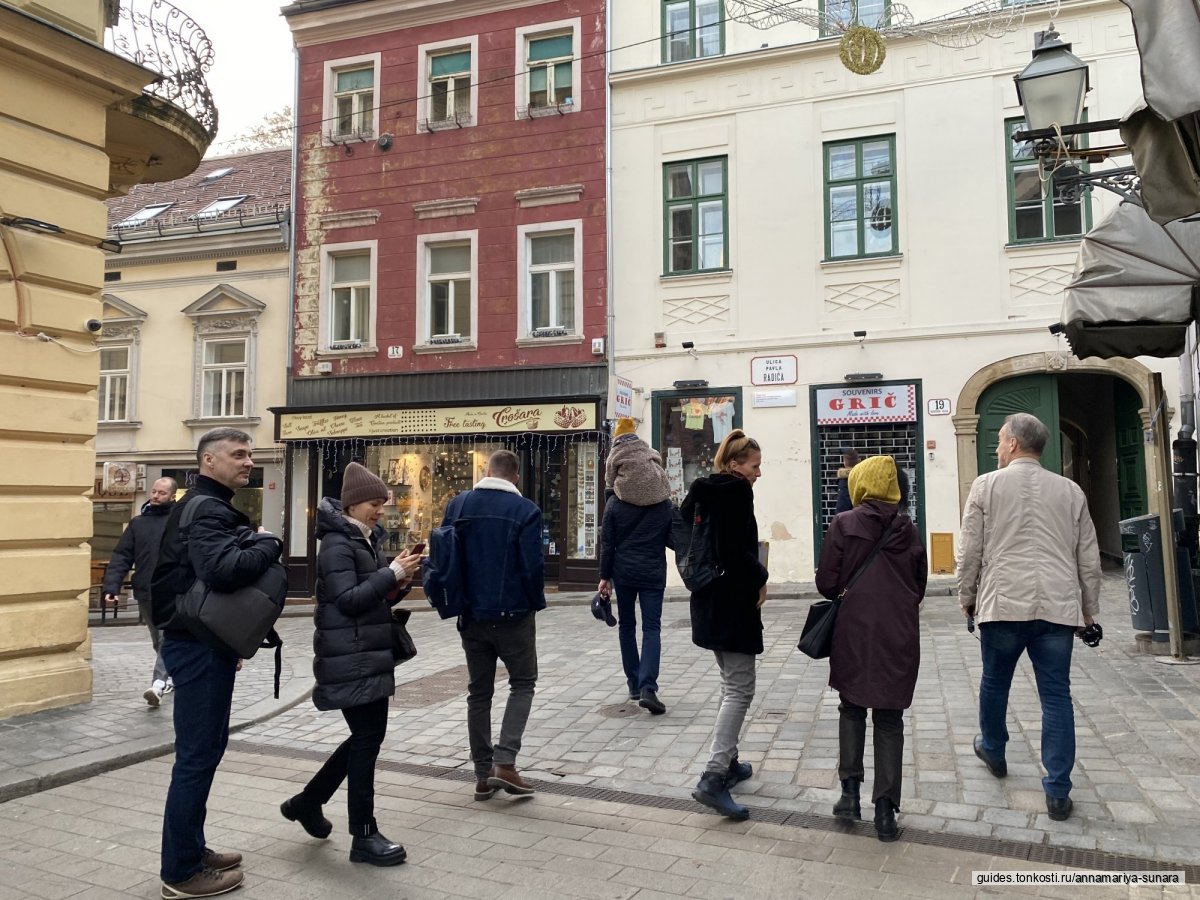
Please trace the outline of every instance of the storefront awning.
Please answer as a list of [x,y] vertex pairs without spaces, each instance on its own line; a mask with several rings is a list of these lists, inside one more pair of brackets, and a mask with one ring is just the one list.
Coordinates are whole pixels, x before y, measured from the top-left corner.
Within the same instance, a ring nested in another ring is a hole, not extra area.
[[1144,99],[1121,121],[1121,137],[1132,151],[1134,165],[1141,178],[1141,197],[1152,220],[1161,223],[1200,213],[1200,3],[1190,0],[1169,3],[1162,0],[1121,0],[1131,11],[1140,58]]
[[1186,330],[1195,317],[1200,294],[1200,219],[1158,224],[1138,204],[1125,201],[1083,238],[1074,276],[1064,292],[1062,323],[1074,355],[1080,358],[1095,357],[1177,356],[1184,351]]

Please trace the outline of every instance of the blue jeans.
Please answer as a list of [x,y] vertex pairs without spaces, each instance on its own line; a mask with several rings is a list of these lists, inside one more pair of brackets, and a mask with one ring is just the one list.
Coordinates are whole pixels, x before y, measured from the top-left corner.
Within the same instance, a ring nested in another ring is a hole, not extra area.
[[[614,583],[617,600],[620,646],[623,666],[630,694],[640,694],[641,690],[658,691],[657,679],[659,671],[661,651],[661,622],[664,588],[646,588]],[[636,607],[640,600],[642,615],[642,645],[640,657],[636,636]]]
[[1040,620],[989,622],[980,625],[983,669],[979,695],[980,709],[979,718],[983,749],[991,756],[1003,759],[1009,736],[1005,721],[1010,687],[1015,668],[1023,652],[1027,652],[1034,670],[1042,712],[1041,759],[1047,774],[1042,781],[1046,796],[1063,799],[1069,795],[1072,785],[1070,774],[1075,762],[1075,737],[1073,708],[1070,693],[1070,669],[1075,627]]
[[237,659],[218,652],[199,642],[180,640],[168,635],[161,644],[163,659],[174,680],[176,697],[173,706],[175,738],[175,759],[164,812],[160,877],[166,884],[185,881],[202,869],[201,858],[206,846],[204,831],[207,800],[216,770],[226,749]]

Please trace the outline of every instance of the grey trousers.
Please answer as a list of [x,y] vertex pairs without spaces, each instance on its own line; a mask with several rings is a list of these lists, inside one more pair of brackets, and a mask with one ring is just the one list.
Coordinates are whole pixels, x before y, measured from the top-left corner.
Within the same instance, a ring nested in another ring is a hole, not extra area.
[[[872,709],[874,757],[874,783],[871,799],[873,803],[886,796],[898,809],[901,801],[902,762],[904,739],[903,710],[885,709]],[[866,709],[842,699],[839,705],[839,779],[863,782],[866,724]]]
[[152,605],[150,596],[140,592],[135,592],[135,599],[138,605],[140,619],[148,628],[156,655],[152,679],[156,681],[161,680],[165,682],[168,676],[168,672],[161,653],[162,631],[154,626],[152,616]]
[[706,773],[725,774],[738,754],[738,738],[748,710],[755,693],[756,675],[755,671],[756,655],[713,650],[718,665],[721,679],[721,697],[712,742],[710,759],[705,768]]
[[[514,765],[530,713],[538,672],[536,646],[535,613],[517,619],[495,622],[466,621],[460,629],[460,638],[465,654],[469,677],[467,723],[471,757],[477,779],[487,778],[493,764],[508,766]],[[493,747],[491,739],[491,709],[498,658],[508,670],[509,692],[497,744]]]

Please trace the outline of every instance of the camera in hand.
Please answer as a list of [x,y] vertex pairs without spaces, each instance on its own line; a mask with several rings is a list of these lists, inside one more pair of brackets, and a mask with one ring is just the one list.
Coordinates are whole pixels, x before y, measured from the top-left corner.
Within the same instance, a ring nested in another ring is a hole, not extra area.
[[1103,638],[1103,630],[1101,626],[1098,622],[1093,622],[1092,624],[1076,632],[1077,636],[1089,647],[1097,647]]
[[967,629],[969,633],[974,633],[976,629],[975,608],[976,607],[972,606],[967,609]]

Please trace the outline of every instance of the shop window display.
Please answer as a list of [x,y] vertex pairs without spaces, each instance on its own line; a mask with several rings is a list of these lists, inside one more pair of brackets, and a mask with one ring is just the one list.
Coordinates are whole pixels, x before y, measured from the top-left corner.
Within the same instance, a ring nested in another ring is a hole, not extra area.
[[682,502],[692,482],[712,472],[713,460],[718,446],[734,427],[740,427],[740,395],[732,393],[717,393],[695,396],[655,393],[655,413],[656,447],[662,455],[667,473],[672,502],[678,505]]
[[595,443],[577,443],[571,445],[568,452],[568,490],[567,495],[568,551],[567,556],[572,559],[597,559],[598,529],[598,505],[597,492],[602,489],[598,447]]

